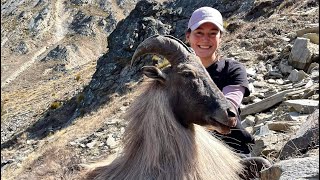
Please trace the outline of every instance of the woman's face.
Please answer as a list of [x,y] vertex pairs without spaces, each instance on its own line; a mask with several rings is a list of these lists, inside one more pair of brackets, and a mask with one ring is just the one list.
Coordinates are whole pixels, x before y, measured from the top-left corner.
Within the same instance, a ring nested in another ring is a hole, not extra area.
[[203,24],[193,31],[189,32],[186,33],[186,38],[189,43],[191,47],[195,52],[198,57],[202,60],[206,60],[210,59],[215,60],[215,52],[219,45],[221,40],[221,35],[220,31],[217,26],[211,23],[205,23]]

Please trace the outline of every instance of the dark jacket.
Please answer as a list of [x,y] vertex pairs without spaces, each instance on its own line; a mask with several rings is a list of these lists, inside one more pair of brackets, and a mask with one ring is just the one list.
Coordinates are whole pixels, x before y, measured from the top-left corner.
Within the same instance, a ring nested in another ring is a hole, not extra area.
[[[213,64],[206,69],[210,75],[212,79],[221,91],[225,86],[232,85],[242,85],[245,89],[244,97],[249,96],[250,92],[248,88],[248,84],[247,75],[245,68],[241,63],[233,59],[222,59]],[[247,132],[241,124],[241,119],[239,115],[238,115],[238,119],[236,127],[231,128],[231,134],[223,135],[217,132],[212,132],[216,136],[220,137],[223,141],[231,147],[237,152],[245,154],[250,154],[251,150],[250,144],[254,144],[255,142],[254,138],[251,134]],[[240,113],[240,109],[238,109],[238,112]]]

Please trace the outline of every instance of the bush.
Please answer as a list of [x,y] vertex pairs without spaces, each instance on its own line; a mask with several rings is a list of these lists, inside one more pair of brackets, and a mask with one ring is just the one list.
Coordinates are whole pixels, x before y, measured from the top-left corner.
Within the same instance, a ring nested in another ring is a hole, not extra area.
[[50,109],[56,109],[62,106],[62,102],[56,101],[52,103],[50,107]]
[[80,73],[79,75],[78,73],[75,78],[76,81],[79,81],[81,77]]

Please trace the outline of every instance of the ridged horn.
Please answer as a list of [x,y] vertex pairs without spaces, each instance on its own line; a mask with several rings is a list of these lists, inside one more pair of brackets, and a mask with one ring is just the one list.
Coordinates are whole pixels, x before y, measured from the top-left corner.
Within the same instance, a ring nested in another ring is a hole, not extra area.
[[183,43],[183,42],[176,38],[172,36],[168,35],[163,36],[161,35],[156,35],[148,38],[143,41],[136,49],[131,61],[131,65],[132,65],[135,59],[146,54],[157,54],[162,56],[166,58],[171,64],[171,66],[174,66],[186,59],[187,55],[194,52]]

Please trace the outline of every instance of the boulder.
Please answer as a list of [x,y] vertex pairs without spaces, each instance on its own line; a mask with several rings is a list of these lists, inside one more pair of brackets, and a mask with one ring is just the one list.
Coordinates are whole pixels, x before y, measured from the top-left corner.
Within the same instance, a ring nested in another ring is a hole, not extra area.
[[302,70],[307,69],[310,64],[312,61],[313,56],[315,56],[319,50],[319,49],[318,45],[311,43],[309,39],[301,37],[298,37],[295,41],[288,59],[289,63],[290,66],[291,64],[294,68]]
[[319,155],[315,156],[302,158],[296,158],[288,160],[281,161],[276,163],[271,167],[262,171],[261,174],[261,180],[277,180],[282,179],[280,180],[305,179],[315,179],[313,180],[319,179]]
[[293,157],[293,156],[302,154],[309,149],[311,149],[316,146],[319,146],[319,124],[318,120],[319,116],[319,109],[317,109],[314,113],[309,116],[308,117],[306,121],[290,139],[284,146],[279,156],[280,159],[286,159],[289,157]]

